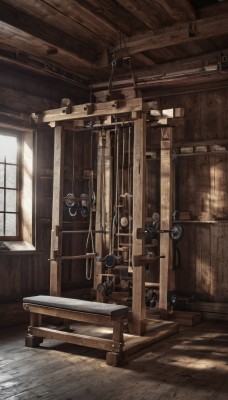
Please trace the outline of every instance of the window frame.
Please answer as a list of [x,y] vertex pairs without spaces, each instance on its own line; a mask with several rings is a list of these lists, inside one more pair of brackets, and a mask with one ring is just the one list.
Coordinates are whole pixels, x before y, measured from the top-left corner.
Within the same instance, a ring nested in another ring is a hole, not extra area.
[[[16,214],[16,235],[12,236],[6,235],[0,235],[0,241],[18,241],[22,239],[21,234],[22,211],[21,208],[21,186],[22,164],[22,135],[20,131],[12,130],[7,129],[0,127],[0,135],[2,136],[15,137],[17,141],[17,156],[16,163],[7,162],[6,159],[4,161],[0,161],[0,164],[4,166],[4,182],[2,187],[0,188],[4,190],[4,210],[0,212],[0,214],[3,214],[4,226],[3,226],[5,234],[5,222],[6,214]],[[15,165],[17,169],[16,178],[16,188],[7,188],[6,183],[6,171],[7,165]],[[14,212],[6,211],[6,189],[15,190],[16,192],[16,211]]]
[[[6,245],[9,249],[9,254],[12,254],[18,251],[27,253],[31,251],[34,252],[36,249],[36,221],[35,217],[36,203],[36,185],[37,179],[36,175],[37,167],[36,162],[37,156],[36,152],[37,144],[37,131],[32,128],[22,127],[10,124],[0,123],[0,133],[12,135],[18,137],[19,170],[18,177],[18,186],[19,190],[18,192],[20,201],[18,209],[19,213],[18,224],[18,236],[0,236],[0,244]],[[0,248],[0,251],[6,252],[5,247],[4,249]]]

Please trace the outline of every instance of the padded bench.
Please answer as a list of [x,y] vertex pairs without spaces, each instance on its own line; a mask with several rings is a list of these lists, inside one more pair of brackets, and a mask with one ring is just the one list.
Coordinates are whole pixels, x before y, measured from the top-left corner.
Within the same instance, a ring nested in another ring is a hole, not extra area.
[[[100,349],[107,351],[106,356],[106,364],[116,366],[123,364],[124,359],[123,348],[123,330],[124,322],[128,315],[128,307],[126,306],[87,301],[77,299],[40,295],[39,296],[25,297],[23,300],[23,306],[25,310],[30,312],[30,325],[26,336],[25,343],[26,347],[37,347],[42,343],[43,339],[55,339],[70,343],[93,348]],[[100,338],[101,337],[83,335],[75,332],[67,332],[42,326],[42,315],[54,317],[66,320],[78,321],[112,327],[113,329],[112,339]]]

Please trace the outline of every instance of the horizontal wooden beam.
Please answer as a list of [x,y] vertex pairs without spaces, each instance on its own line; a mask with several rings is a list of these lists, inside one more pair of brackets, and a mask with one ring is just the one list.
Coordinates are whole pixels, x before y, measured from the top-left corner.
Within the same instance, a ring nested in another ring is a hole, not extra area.
[[155,34],[152,31],[139,35],[132,36],[130,39],[126,39],[126,46],[130,55],[137,54],[146,51],[158,49],[186,43],[190,43],[196,41],[218,36],[224,35],[228,33],[228,13],[223,15],[217,16],[180,24],[176,24],[170,27],[161,30]]
[[148,27],[153,30],[159,27],[160,23],[159,24],[159,19],[155,12],[148,12],[148,10],[149,6],[148,1],[144,0],[144,7],[141,6],[142,2],[139,0],[132,1],[130,0],[117,0],[118,3],[131,14],[137,19],[142,22]]
[[98,50],[85,45],[66,33],[53,26],[51,26],[45,22],[31,15],[28,15],[22,12],[18,12],[18,10],[2,1],[0,9],[0,27],[2,34],[7,36],[9,32],[13,40],[17,40],[17,35],[21,36],[20,40],[23,40],[23,44],[27,40],[29,46],[29,39],[28,35],[35,38],[39,41],[44,42],[51,47],[46,52],[45,56],[50,56],[55,57],[59,49],[64,51],[66,55],[69,54],[78,62],[87,67],[91,68],[91,64],[95,58]]
[[196,19],[196,15],[195,11],[193,7],[188,0],[155,0],[155,2],[159,4],[168,15],[175,21],[192,20]]
[[[163,81],[171,80],[174,82],[181,78],[195,76],[206,76],[211,73],[213,68],[218,70],[220,73],[219,67],[222,63],[222,58],[228,57],[228,48],[224,48],[222,49],[191,57],[187,57],[181,60],[172,61],[161,64],[157,64],[150,67],[137,69],[134,70],[135,85],[138,89],[153,86],[158,84],[161,85]],[[118,80],[113,82],[113,90],[118,90],[119,88],[128,87],[131,83],[129,78],[129,74],[124,73],[124,74],[119,75]],[[108,87],[108,82],[93,84],[93,91],[96,96],[96,92]]]
[[121,347],[120,343],[112,341],[111,339],[106,339],[104,338],[85,335],[68,332],[61,331],[49,328],[39,327],[29,327],[29,334],[33,335],[33,336],[42,338],[59,340],[64,342],[93,348],[98,349],[109,351],[114,351],[119,352]]
[[72,106],[70,113],[66,113],[66,107],[46,111],[42,114],[32,114],[32,117],[36,122],[41,123],[79,119],[84,119],[94,117],[100,117],[102,116],[119,114],[130,113],[137,111],[149,110],[151,108],[140,98],[133,98],[135,99],[121,100],[116,100],[108,102],[103,103],[85,104],[80,105]]

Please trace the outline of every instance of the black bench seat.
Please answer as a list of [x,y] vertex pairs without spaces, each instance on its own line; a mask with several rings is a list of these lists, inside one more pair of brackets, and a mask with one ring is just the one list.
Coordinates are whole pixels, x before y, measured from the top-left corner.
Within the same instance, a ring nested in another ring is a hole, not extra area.
[[68,310],[83,312],[88,313],[98,314],[115,317],[116,316],[126,316],[128,312],[128,307],[126,306],[110,304],[97,302],[94,302],[77,299],[68,298],[53,296],[41,295],[36,296],[26,297],[23,299],[23,303],[40,305]]

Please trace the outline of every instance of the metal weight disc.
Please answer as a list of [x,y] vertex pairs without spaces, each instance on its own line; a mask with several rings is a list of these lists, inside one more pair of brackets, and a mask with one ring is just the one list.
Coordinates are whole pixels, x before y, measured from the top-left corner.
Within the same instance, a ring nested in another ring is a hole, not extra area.
[[171,236],[172,240],[176,241],[180,240],[183,236],[183,230],[182,226],[178,225],[174,225],[171,231]]
[[77,208],[74,206],[70,207],[69,208],[69,214],[71,217],[75,217],[77,214]]
[[68,207],[73,207],[75,204],[75,200],[73,200],[75,197],[76,196],[72,193],[68,193],[66,197],[67,199],[65,202]]

